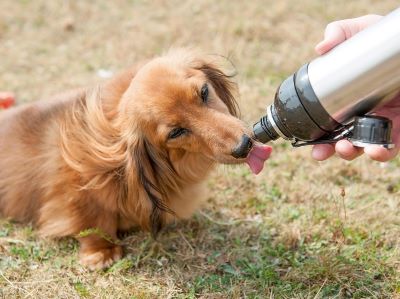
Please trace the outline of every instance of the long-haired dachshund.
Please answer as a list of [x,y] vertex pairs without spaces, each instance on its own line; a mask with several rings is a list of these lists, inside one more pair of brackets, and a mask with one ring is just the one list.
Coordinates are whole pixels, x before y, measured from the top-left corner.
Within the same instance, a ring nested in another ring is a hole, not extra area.
[[[235,86],[227,75],[217,67],[210,56],[199,55],[192,51],[178,49],[121,73],[103,84],[94,88],[79,90],[60,96],[49,101],[41,101],[0,112],[0,213],[6,217],[35,224],[43,236],[57,237],[70,236],[77,237],[80,243],[80,262],[92,269],[108,267],[122,256],[122,248],[116,244],[117,233],[138,226],[156,235],[164,225],[176,218],[188,218],[199,204],[198,195],[201,184],[216,163],[235,164],[247,161],[253,172],[259,172],[270,153],[270,147],[255,144],[249,136],[248,129],[237,117],[237,107],[234,97]],[[94,229],[101,233],[79,235],[79,232]]]

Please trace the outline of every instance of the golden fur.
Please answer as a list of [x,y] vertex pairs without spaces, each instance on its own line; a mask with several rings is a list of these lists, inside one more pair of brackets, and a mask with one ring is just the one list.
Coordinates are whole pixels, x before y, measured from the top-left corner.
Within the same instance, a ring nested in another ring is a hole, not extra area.
[[[125,231],[137,226],[150,231],[155,235],[162,227],[173,219],[189,217],[198,204],[198,189],[216,162],[225,163],[240,163],[244,160],[231,157],[231,150],[240,140],[246,129],[242,122],[236,118],[236,103],[233,96],[235,86],[225,74],[212,62],[211,57],[199,55],[191,51],[180,49],[141,64],[126,71],[97,87],[73,91],[48,101],[41,101],[11,109],[0,113],[0,213],[6,217],[35,224],[43,236],[57,237],[74,236],[87,229],[99,229],[108,239],[96,234],[79,237],[81,262],[93,269],[106,267],[122,256],[122,248],[110,240],[117,240],[117,231]],[[189,129],[188,133],[170,140],[167,135],[175,126]],[[209,99],[205,104],[200,97],[200,89],[208,82]]]

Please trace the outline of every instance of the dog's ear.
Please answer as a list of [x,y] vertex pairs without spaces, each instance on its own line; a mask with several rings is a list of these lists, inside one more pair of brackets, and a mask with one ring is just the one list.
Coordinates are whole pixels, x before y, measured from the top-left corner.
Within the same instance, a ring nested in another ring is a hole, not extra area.
[[164,213],[169,213],[174,215],[174,213],[168,206],[166,202],[166,197],[170,189],[176,187],[176,183],[175,179],[177,175],[169,161],[167,156],[160,151],[144,137],[139,137],[132,146],[131,151],[132,163],[134,166],[138,184],[142,187],[145,194],[152,206],[149,222],[149,228],[154,238],[155,238],[162,228],[164,223]]
[[233,94],[237,89],[237,85],[232,80],[233,75],[228,75],[213,63],[208,63],[204,62],[198,69],[202,71],[206,76],[211,83],[217,94],[221,100],[225,103],[228,108],[229,112],[234,116],[239,117],[239,110],[238,105]]

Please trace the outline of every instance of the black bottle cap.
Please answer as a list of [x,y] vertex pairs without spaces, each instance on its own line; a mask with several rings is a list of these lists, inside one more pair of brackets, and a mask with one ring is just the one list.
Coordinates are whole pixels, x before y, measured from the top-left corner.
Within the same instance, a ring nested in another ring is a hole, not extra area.
[[260,121],[255,124],[254,123],[253,130],[254,138],[259,141],[265,144],[266,143],[270,141],[278,139],[279,137],[278,135],[272,126],[267,116],[265,116],[260,119]]
[[355,117],[354,122],[354,126],[353,130],[352,135],[349,139],[354,145],[360,147],[364,147],[371,144],[381,145],[387,148],[391,148],[395,145],[392,144],[391,135],[392,121],[386,117],[367,115],[369,116]]

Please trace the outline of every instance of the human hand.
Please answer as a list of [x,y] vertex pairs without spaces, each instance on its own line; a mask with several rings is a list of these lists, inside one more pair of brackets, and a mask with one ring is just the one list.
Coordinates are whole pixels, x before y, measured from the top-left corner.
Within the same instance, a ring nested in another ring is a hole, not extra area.
[[[355,147],[347,140],[341,140],[335,144],[326,144],[314,145],[312,153],[312,157],[319,161],[326,160],[336,152],[338,156],[346,160],[352,160],[364,153],[368,155],[371,159],[384,162],[394,158],[398,153],[400,145],[400,93],[392,100],[374,111],[378,115],[390,118],[393,122],[392,135],[395,148],[391,149],[386,149],[380,146],[373,145],[362,148]],[[328,24],[325,30],[324,40],[317,44],[315,51],[320,55],[325,53],[337,45],[369,26],[379,21],[383,17],[378,15],[367,15],[362,17],[337,21]]]
[[371,14],[356,18],[350,19],[346,19],[332,22],[327,25],[325,31],[324,35],[324,39],[315,46],[315,50],[317,54],[321,55],[327,52],[339,44],[350,38],[359,32],[363,30],[369,26],[379,21],[383,17],[379,15],[375,15]]

